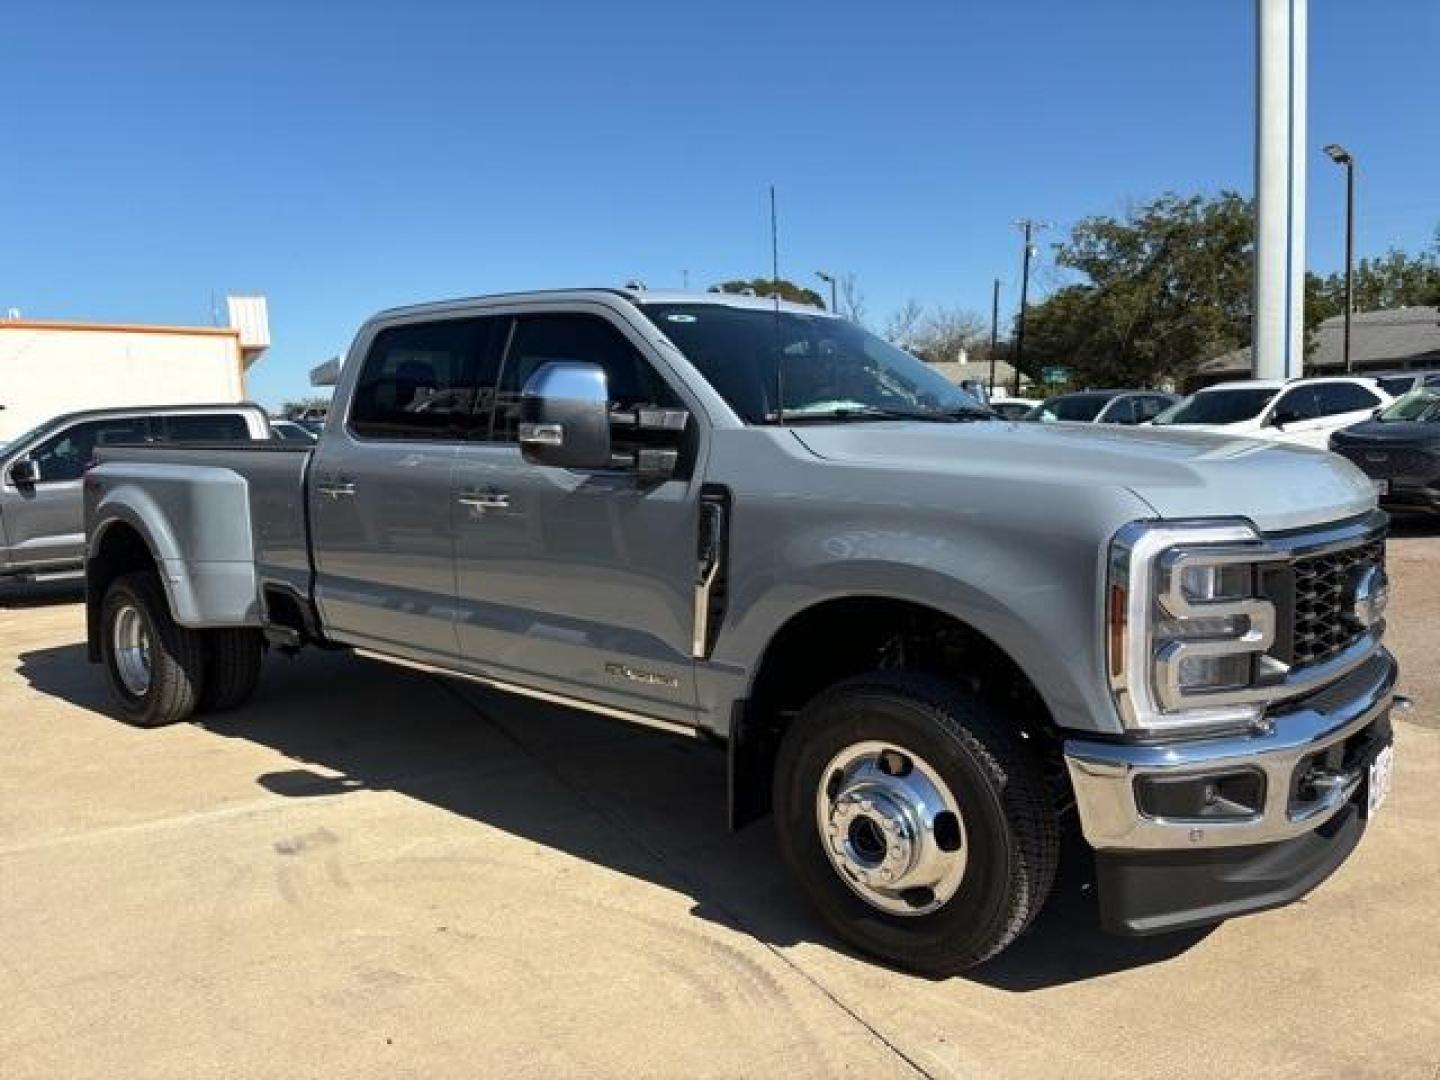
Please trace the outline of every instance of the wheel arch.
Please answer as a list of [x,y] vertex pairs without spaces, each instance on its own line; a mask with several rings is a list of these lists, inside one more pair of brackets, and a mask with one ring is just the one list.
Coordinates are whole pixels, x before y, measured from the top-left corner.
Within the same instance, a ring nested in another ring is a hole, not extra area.
[[733,706],[728,740],[731,826],[738,828],[769,813],[771,776],[781,736],[802,706],[826,687],[868,671],[907,670],[942,676],[996,705],[1015,725],[1054,778],[1057,801],[1068,799],[1069,787],[1059,749],[1059,729],[1038,683],[1005,648],[971,622],[941,608],[912,599],[890,595],[857,594],[827,597],[791,614],[769,638],[754,668],[746,696]]

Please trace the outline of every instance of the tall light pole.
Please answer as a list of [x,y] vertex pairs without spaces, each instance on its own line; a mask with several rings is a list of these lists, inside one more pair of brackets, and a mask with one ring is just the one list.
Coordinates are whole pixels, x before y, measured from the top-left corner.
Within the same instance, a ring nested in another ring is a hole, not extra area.
[[1012,362],[1014,366],[1013,392],[1016,397],[1020,396],[1021,362],[1023,358],[1024,335],[1028,293],[1028,282],[1031,258],[1034,252],[1032,237],[1034,232],[1047,227],[1047,223],[1028,218],[1018,219],[1014,224],[1023,231],[1024,240],[1021,289],[1015,346]]
[[988,390],[991,397],[995,394],[996,366],[998,343],[998,319],[1000,287],[1001,283],[999,278],[995,278],[993,283],[992,300],[992,314],[989,361],[989,377]]
[[1354,307],[1354,222],[1355,162],[1352,154],[1339,144],[1329,144],[1323,148],[1324,153],[1334,162],[1346,169],[1345,277],[1345,298],[1343,344],[1343,360],[1345,373],[1352,373],[1351,342],[1351,324]]
[[818,278],[829,285],[831,300],[831,311],[837,314],[839,313],[837,297],[837,280],[835,276],[825,271],[821,270],[815,272]]

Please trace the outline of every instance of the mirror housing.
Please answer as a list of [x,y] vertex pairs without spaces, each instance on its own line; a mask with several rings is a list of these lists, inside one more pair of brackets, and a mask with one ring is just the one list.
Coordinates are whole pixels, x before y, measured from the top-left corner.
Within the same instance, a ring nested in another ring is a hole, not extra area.
[[39,465],[33,458],[23,457],[13,463],[8,472],[8,480],[17,487],[29,487],[41,482],[41,470]]
[[1278,429],[1283,429],[1287,423],[1291,423],[1298,419],[1295,413],[1290,410],[1276,410],[1270,417],[1267,422],[1267,426],[1272,426]]
[[533,464],[572,469],[603,469],[611,466],[611,442],[607,378],[602,368],[592,363],[556,361],[544,364],[531,376],[522,389],[519,440],[524,460]]

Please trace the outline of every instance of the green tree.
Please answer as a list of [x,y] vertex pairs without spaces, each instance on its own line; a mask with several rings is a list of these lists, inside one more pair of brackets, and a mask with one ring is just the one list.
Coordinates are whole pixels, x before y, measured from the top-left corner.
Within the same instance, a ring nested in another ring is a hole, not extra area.
[[1183,380],[1202,361],[1250,340],[1253,231],[1250,202],[1232,191],[1213,198],[1167,194],[1135,208],[1122,217],[1093,216],[1076,223],[1067,240],[1055,246],[1057,264],[1078,274],[1082,281],[1061,288],[1030,308],[1027,316],[1024,364],[1027,374],[1037,379],[1042,368],[1054,365],[1072,370],[1076,385],[1154,385],[1166,379]]
[[778,293],[781,299],[822,309],[827,306],[818,292],[782,278],[758,277],[750,280],[739,279],[727,281],[711,286],[709,291],[738,294],[750,292],[757,296],[770,297]]
[[[1412,255],[1393,248],[1380,257],[1358,260],[1355,274],[1354,301],[1357,312],[1440,304],[1440,254],[1433,248],[1418,255]],[[1313,301],[1325,317],[1344,313],[1345,277],[1343,271],[1316,278],[1307,294],[1307,301]]]

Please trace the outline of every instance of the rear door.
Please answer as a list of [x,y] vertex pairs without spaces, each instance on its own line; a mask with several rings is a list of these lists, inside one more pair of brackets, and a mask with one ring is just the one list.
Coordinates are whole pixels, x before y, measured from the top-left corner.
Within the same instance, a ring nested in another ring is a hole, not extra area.
[[[548,361],[597,363],[606,373],[612,412],[620,414],[642,404],[675,409],[686,405],[640,337],[605,308],[592,309],[518,313],[510,333],[490,431],[461,447],[456,469],[454,527],[457,544],[458,632],[463,659],[472,670],[499,680],[680,722],[693,722],[695,696],[693,648],[699,499],[697,410],[691,409],[689,441],[674,479],[642,483],[633,467],[578,471],[526,463],[517,441],[520,392],[531,375]],[[616,451],[625,452],[624,428],[617,428]]]
[[310,474],[309,493],[318,602],[329,633],[338,640],[417,660],[452,659],[458,650],[453,619],[455,584],[452,471],[459,443],[473,423],[477,386],[495,384],[500,346],[495,319],[430,317],[385,325],[373,333],[365,349],[344,422],[330,425],[320,442]]
[[82,476],[98,445],[151,441],[151,424],[144,416],[134,417],[111,417],[77,421],[51,434],[20,456],[29,457],[39,468],[40,480],[32,485],[15,486],[8,473],[0,480],[0,509],[5,519],[4,532],[8,544],[10,569],[35,568],[80,564],[84,555]]

